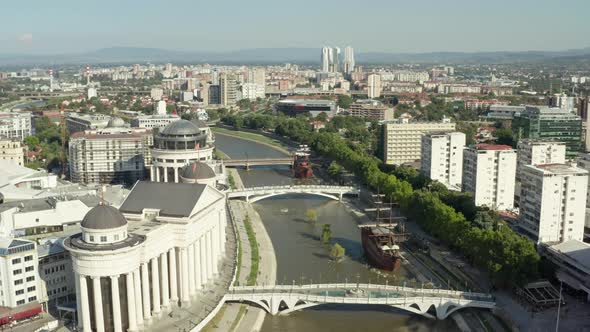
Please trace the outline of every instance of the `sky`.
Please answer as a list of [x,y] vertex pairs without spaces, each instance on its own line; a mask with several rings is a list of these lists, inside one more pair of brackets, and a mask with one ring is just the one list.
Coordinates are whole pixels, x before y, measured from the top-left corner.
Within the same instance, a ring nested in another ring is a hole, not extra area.
[[497,51],[560,50],[590,47],[589,0],[345,0],[232,0],[99,0],[30,0],[6,1],[1,4],[2,16],[0,20],[0,53],[43,54],[81,53],[108,47],[144,47],[191,51],[224,51],[254,48],[319,48],[325,45],[344,47],[351,44],[357,52],[372,52]]

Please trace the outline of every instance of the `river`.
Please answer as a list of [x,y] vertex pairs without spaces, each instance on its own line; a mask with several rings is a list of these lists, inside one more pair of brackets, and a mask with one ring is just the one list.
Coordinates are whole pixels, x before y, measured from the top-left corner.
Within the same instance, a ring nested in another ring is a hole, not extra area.
[[[254,207],[260,215],[273,243],[277,260],[277,284],[333,282],[365,282],[384,283],[386,279],[391,284],[413,280],[412,274],[404,267],[394,273],[386,273],[369,268],[364,259],[356,217],[341,203],[322,197],[307,195],[286,195],[267,199],[254,203]],[[288,317],[267,315],[261,332],[280,331],[301,331],[312,332],[335,331],[341,332],[356,331],[458,331],[452,320],[437,321],[414,315],[410,315],[402,311],[382,306],[361,306],[323,305],[292,313]],[[224,135],[216,134],[216,147],[232,158],[264,158],[284,156],[281,152],[261,144]],[[292,179],[290,167],[262,167],[249,170],[238,170],[245,186],[278,185],[290,184],[300,180]],[[322,245],[319,239],[322,227],[326,223],[331,225],[332,243],[338,243],[346,249],[346,259],[338,263],[333,262],[328,258],[329,246]],[[317,212],[318,220],[315,225],[305,221],[306,212],[311,208]]]

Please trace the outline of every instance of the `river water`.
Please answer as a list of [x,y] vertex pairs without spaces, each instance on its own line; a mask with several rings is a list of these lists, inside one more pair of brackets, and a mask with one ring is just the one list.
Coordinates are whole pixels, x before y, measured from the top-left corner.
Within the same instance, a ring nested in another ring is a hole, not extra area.
[[[365,262],[356,218],[342,203],[318,196],[306,195],[285,195],[259,201],[253,204],[263,221],[273,243],[277,260],[277,283],[288,284],[331,282],[367,282],[384,284],[386,279],[389,284],[412,282],[413,276],[405,267],[394,273],[387,273],[370,268]],[[410,315],[400,310],[379,306],[322,305],[290,314],[288,317],[268,315],[265,319],[262,331],[299,331],[312,332],[335,331],[341,332],[356,331],[458,331],[452,320],[437,321],[414,315]],[[261,144],[223,135],[216,134],[216,147],[234,159],[254,158],[283,157],[281,152]],[[296,183],[292,176],[289,167],[262,167],[249,170],[238,170],[245,186],[282,185]],[[332,243],[338,243],[346,249],[346,259],[338,263],[332,262],[329,258],[329,245],[322,245],[319,239],[323,224],[331,224]],[[315,225],[305,221],[307,211],[311,209],[317,212],[318,220]]]

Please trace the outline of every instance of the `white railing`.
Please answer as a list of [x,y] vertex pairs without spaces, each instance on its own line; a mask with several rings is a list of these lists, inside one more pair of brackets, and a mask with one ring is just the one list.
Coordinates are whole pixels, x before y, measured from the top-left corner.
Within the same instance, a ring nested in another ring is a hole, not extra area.
[[267,191],[279,191],[292,190],[303,191],[307,190],[316,191],[323,191],[346,192],[356,192],[359,190],[352,186],[319,185],[300,185],[290,186],[284,185],[286,186],[269,186],[253,187],[249,187],[241,189],[232,190],[230,193],[254,192]]

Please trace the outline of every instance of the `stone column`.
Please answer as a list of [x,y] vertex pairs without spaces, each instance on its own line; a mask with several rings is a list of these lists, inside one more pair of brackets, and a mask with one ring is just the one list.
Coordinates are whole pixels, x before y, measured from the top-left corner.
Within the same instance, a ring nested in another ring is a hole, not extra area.
[[142,306],[142,301],[141,282],[140,269],[139,267],[133,272],[134,281],[133,288],[134,286],[135,306],[136,310],[137,324],[139,325],[143,325],[144,323],[143,311]]
[[187,248],[180,248],[181,258],[181,281],[182,285],[181,290],[181,299],[182,305],[186,306],[190,303],[189,292],[189,285],[188,257]]
[[189,293],[191,297],[195,295],[196,292],[195,287],[195,269],[194,264],[195,260],[194,255],[194,244],[190,244],[188,248],[188,272],[189,280],[188,278],[189,284]]
[[170,257],[170,287],[171,295],[170,300],[174,303],[172,304],[177,305],[178,301],[177,275],[176,252],[175,248],[171,248],[169,252]]
[[202,289],[201,270],[201,260],[200,239],[198,239],[194,244],[194,253],[195,261],[194,265],[195,269],[195,285],[197,290],[198,290]]
[[135,331],[137,328],[136,307],[135,298],[133,274],[132,272],[126,274],[126,279],[127,301],[128,318],[129,324],[129,331]]
[[225,249],[226,237],[225,230],[226,226],[223,218],[224,216],[224,211],[220,211],[218,215],[219,232],[220,244],[220,254],[224,254],[225,253]]
[[150,294],[149,289],[150,283],[149,285],[148,268],[147,263],[143,263],[141,266],[141,276],[142,280],[141,282],[143,294],[142,293],[143,303],[143,310],[144,318],[147,322],[151,319],[151,315]]
[[164,182],[168,182],[168,167],[164,166],[163,168],[164,174]]
[[100,281],[100,277],[92,277],[93,287],[94,308],[95,310],[95,326],[97,332],[105,332],[104,323],[103,308],[102,301],[102,297]]
[[159,166],[155,166],[156,170],[156,182],[160,182],[161,181],[160,178],[161,180],[160,175],[160,168]]
[[168,265],[167,252],[166,252],[160,255],[160,257],[162,269],[161,290],[162,290],[162,306],[167,309],[168,308],[170,304],[169,287]]
[[218,275],[218,270],[220,255],[221,250],[220,249],[220,234],[219,226],[217,225],[212,229],[212,233],[213,253],[214,251],[213,260],[213,268],[214,274]]
[[151,260],[152,290],[152,295],[153,309],[154,315],[158,315],[160,312],[160,292],[159,269],[158,258],[154,256]]
[[201,281],[204,287],[207,282],[208,280],[207,269],[207,260],[206,255],[207,257],[206,244],[206,235],[202,235],[199,241],[200,245],[200,265]]
[[79,275],[80,292],[79,294],[81,297],[82,320],[83,331],[92,331],[91,328],[90,311],[88,291],[87,280],[85,276]]
[[119,276],[110,276],[111,282],[111,294],[113,310],[113,323],[115,332],[122,332],[121,309],[120,301],[119,286],[118,280]]
[[179,169],[178,167],[174,167],[174,175],[175,183],[179,183]]
[[214,256],[213,246],[212,239],[211,230],[209,230],[206,234],[206,239],[207,261],[207,270],[208,280],[213,277],[214,271],[214,260],[213,256]]
[[77,318],[77,325],[78,329],[82,329],[83,328],[82,323],[82,314],[81,299],[80,282],[80,278],[78,274],[76,272],[75,277],[76,297],[76,304],[77,312],[76,310],[77,315],[76,320]]
[[154,182],[155,178],[155,166],[152,165],[150,168],[150,181],[153,182]]

